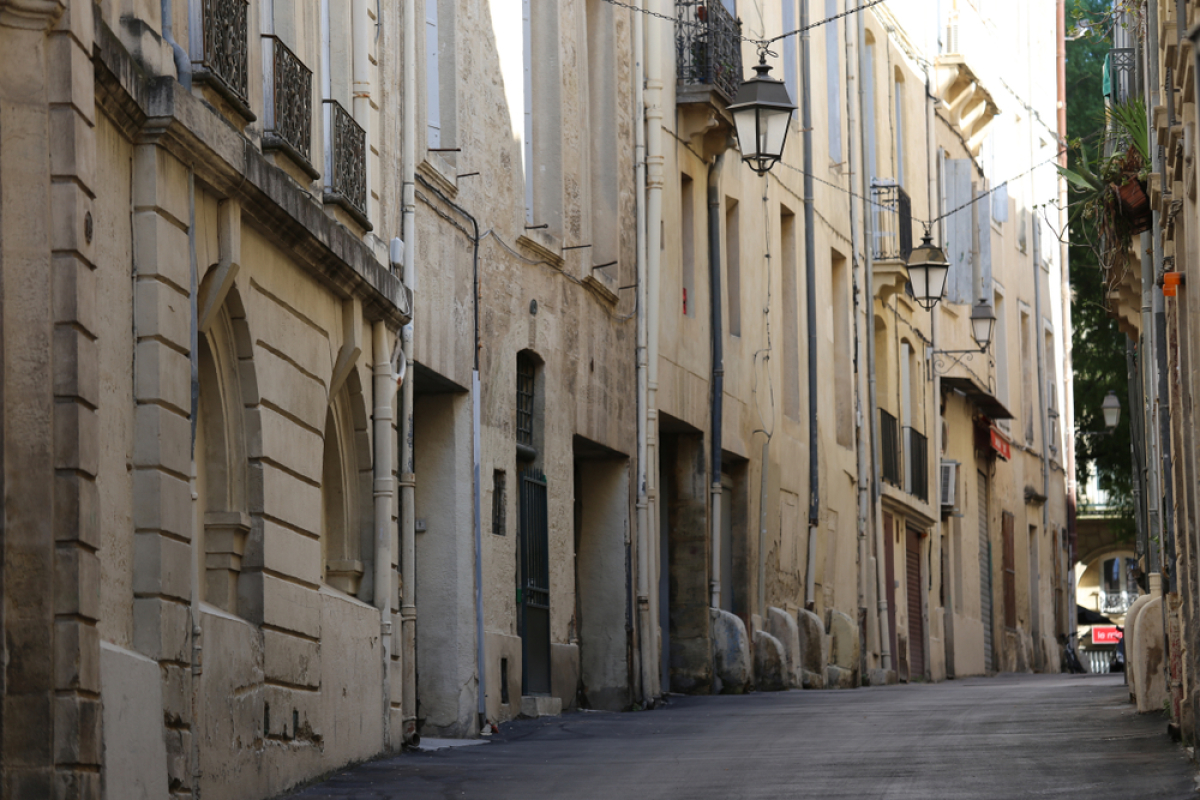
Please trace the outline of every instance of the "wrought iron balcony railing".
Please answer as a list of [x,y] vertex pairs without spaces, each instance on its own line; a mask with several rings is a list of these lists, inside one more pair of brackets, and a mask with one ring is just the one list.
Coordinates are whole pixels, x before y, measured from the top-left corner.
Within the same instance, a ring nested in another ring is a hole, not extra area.
[[873,224],[873,255],[876,260],[897,260],[906,261],[913,249],[911,200],[905,191],[892,179],[873,178],[871,183]]
[[1142,83],[1139,77],[1140,70],[1135,48],[1112,48],[1105,58],[1103,77],[1103,88],[1105,96],[1114,104],[1125,102],[1142,94]]
[[1122,614],[1128,611],[1138,596],[1137,592],[1118,592],[1110,593],[1102,590],[1100,594],[1100,599],[1101,613],[1106,614]]
[[311,164],[312,114],[312,72],[276,35],[263,35],[264,129],[263,146],[265,150],[278,149],[284,151],[314,179],[320,174]]
[[366,146],[366,132],[336,100],[326,99],[324,103],[325,149],[325,179],[324,202],[339,204],[367,229],[371,228],[367,215]]
[[248,14],[249,0],[194,0],[191,4],[190,39],[193,67],[193,79],[208,84],[233,105],[249,120],[255,119],[248,106]]
[[927,451],[928,447],[927,438],[922,434],[908,427],[907,431],[908,457],[907,472],[909,493],[923,501],[928,503],[928,458]]
[[879,408],[880,422],[880,431],[882,479],[897,487],[901,487],[901,456],[899,434],[900,429],[896,417]]
[[727,103],[731,102],[742,80],[741,35],[741,24],[725,7],[721,0],[676,0],[678,81],[681,85],[692,86],[700,85],[711,86]]

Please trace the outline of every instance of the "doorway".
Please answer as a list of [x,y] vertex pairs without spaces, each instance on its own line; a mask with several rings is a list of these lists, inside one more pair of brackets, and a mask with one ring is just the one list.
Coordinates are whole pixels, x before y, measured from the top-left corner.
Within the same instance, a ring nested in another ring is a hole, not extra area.
[[520,543],[518,596],[520,605],[522,649],[522,695],[549,695],[551,691],[550,634],[547,483],[544,474],[537,468],[528,468],[520,471]]

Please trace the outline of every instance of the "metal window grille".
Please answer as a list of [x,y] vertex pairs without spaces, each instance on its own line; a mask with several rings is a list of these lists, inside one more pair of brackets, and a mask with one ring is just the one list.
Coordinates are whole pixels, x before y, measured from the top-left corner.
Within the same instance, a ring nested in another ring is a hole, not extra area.
[[882,453],[882,479],[899,488],[901,484],[899,425],[896,417],[880,408],[880,438]]
[[506,535],[506,474],[503,470],[495,470],[493,477],[492,530],[493,534],[502,536]]
[[522,353],[518,355],[517,372],[517,444],[533,448],[533,425],[535,389],[536,366],[532,358],[528,354]]
[[875,260],[906,260],[913,250],[911,200],[905,191],[894,180],[873,178],[871,187],[874,217],[873,246]]
[[710,85],[727,103],[732,101],[742,80],[741,42],[741,25],[720,0],[676,0],[677,34],[676,40],[679,83],[685,85]]
[[1112,48],[1106,57],[1103,86],[1105,96],[1113,103],[1122,103],[1141,95],[1141,82],[1139,78],[1139,65],[1134,48]]
[[264,149],[281,148],[294,159],[311,168],[312,82],[312,72],[276,35],[263,35],[264,87]]

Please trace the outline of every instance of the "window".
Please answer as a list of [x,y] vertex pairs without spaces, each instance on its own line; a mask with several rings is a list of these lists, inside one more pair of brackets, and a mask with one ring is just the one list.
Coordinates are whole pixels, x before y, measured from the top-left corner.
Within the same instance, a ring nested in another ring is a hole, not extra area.
[[1050,320],[1044,320],[1044,350],[1043,354],[1045,367],[1045,398],[1047,412],[1049,448],[1053,456],[1058,456],[1059,418],[1057,391],[1057,367],[1055,358],[1054,341]]
[[535,382],[536,367],[531,356],[525,352],[518,354],[517,375],[517,443],[531,448],[534,446],[533,435],[533,429]]
[[726,258],[728,335],[741,337],[740,260],[740,228],[738,200],[726,197]]
[[328,406],[324,434],[321,491],[321,542],[325,583],[350,595],[357,595],[365,572],[362,543],[363,533],[360,529],[363,517],[360,501],[370,493],[363,492],[361,483],[364,476],[370,481],[370,472],[360,473],[356,441],[359,426],[365,435],[365,416],[357,422],[351,412],[352,393],[344,390]]
[[694,316],[695,228],[694,181],[684,173],[681,177],[681,233],[682,299],[682,308],[684,316],[689,317]]
[[903,111],[905,95],[904,90],[904,82],[902,70],[898,66],[895,71],[894,91],[895,161],[896,180],[899,185],[904,186],[905,141],[904,132],[905,117]]
[[[994,312],[997,318],[993,339],[995,344],[996,360],[996,397],[1007,407],[1009,403],[1009,373],[1006,305],[1002,291],[994,291]],[[1009,420],[1003,420],[999,423],[1007,432],[1009,424]]]
[[[827,96],[827,112],[829,144],[829,156],[832,163],[839,164],[843,161],[841,121],[841,107],[844,101],[841,95],[840,81],[839,48],[839,23],[835,22],[825,25],[825,35]],[[826,18],[832,18],[839,12],[837,0],[825,0]]]
[[[616,94],[617,74],[613,6],[602,0],[587,0],[587,72],[579,77],[586,80],[588,96],[588,137],[591,143],[590,160],[591,238],[586,241],[592,243],[591,251],[592,265],[609,264],[619,259],[620,249],[618,197],[619,193],[618,144],[621,138],[617,126],[618,119]],[[617,274],[614,268],[609,274]]]
[[492,502],[492,531],[493,535],[506,536],[506,474],[504,470],[494,470],[493,477]]
[[427,123],[427,147],[434,149],[454,147],[455,139],[455,73],[453,36],[455,8],[454,3],[446,0],[425,0]]
[[1002,515],[1002,558],[1004,602],[1004,623],[1007,628],[1015,629],[1017,624],[1015,585],[1015,516],[1010,512],[1005,511]]
[[846,258],[837,251],[831,251],[831,265],[833,346],[833,361],[832,368],[834,376],[837,441],[842,447],[852,447],[854,443],[853,358],[850,331],[851,314],[850,305],[850,285]]
[[[563,123],[559,22],[560,4],[555,0],[523,0],[524,76],[524,150],[526,186],[526,225],[548,225],[547,232],[556,237],[563,237],[562,157],[561,134]],[[591,92],[591,103],[586,107],[591,119],[586,128],[594,131],[593,148],[616,145],[616,134],[612,132],[599,133],[601,127],[616,119],[615,113],[609,112],[597,122],[596,101],[610,101],[600,93]],[[602,67],[594,61],[598,52],[607,52],[608,42],[593,47],[591,32],[594,26],[593,5],[588,4],[587,75],[593,75]],[[593,222],[593,238],[581,242],[601,245],[605,233],[597,233]],[[580,89],[590,90],[597,82],[590,81]],[[605,258],[595,263],[606,263],[614,258]],[[594,175],[595,160],[593,156],[592,167]],[[594,249],[590,255],[600,255]]]
[[1020,313],[1020,340],[1022,391],[1022,408],[1021,415],[1024,422],[1024,436],[1027,444],[1032,444],[1034,439],[1034,398],[1035,384],[1034,371],[1036,364],[1033,346],[1033,334],[1031,328],[1031,320],[1029,310],[1023,307]]
[[783,400],[784,414],[793,419],[800,419],[800,381],[797,268],[797,239],[795,214],[782,205],[780,210],[781,234],[781,249],[783,328]]
[[[789,36],[783,40],[784,81],[789,95],[793,102],[799,104],[798,77],[797,36]],[[782,32],[788,32],[797,29],[796,18],[796,0],[782,0]]]
[[878,176],[875,77],[875,42],[871,32],[866,32],[866,43],[862,58],[862,77],[865,139],[864,146],[866,166],[868,179]]

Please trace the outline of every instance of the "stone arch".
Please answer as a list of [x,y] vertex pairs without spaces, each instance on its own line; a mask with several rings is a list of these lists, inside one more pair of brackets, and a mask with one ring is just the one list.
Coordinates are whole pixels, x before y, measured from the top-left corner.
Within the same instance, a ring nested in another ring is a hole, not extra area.
[[257,407],[257,384],[253,367],[251,339],[239,293],[231,286],[221,306],[198,333],[197,346],[198,387],[195,451],[198,504],[198,543],[204,558],[203,600],[230,612],[246,615],[247,610],[238,596],[246,592],[242,585],[243,563],[251,530],[249,430],[257,428],[247,409]]
[[370,591],[374,550],[372,491],[373,469],[369,424],[362,384],[357,369],[352,369],[343,384],[330,399],[325,420],[321,489],[322,506],[321,527],[322,576],[327,584],[348,594],[363,597]]

